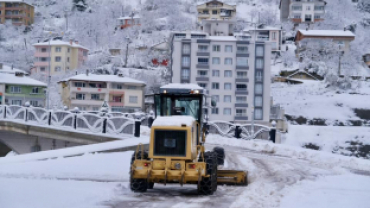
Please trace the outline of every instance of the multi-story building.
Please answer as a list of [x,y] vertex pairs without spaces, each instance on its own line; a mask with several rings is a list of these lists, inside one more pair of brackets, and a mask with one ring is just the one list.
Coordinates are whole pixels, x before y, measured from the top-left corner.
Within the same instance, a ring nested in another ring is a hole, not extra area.
[[31,105],[35,107],[45,107],[45,92],[47,85],[44,83],[23,75],[25,73],[17,72],[13,74],[4,73],[0,74],[0,104],[13,105],[23,105],[27,102],[30,102]]
[[34,64],[35,70],[37,73],[48,74],[49,65],[50,67],[50,74],[54,74],[63,73],[66,71],[75,69],[83,65],[87,61],[88,55],[89,50],[76,42],[72,41],[68,42],[57,40],[52,41],[33,44],[36,50],[34,56],[35,57]]
[[224,20],[233,19],[236,15],[236,5],[234,4],[227,4],[220,1],[214,0],[203,3],[201,3],[197,5],[198,17],[198,22],[200,23],[204,20]]
[[212,120],[221,120],[242,123],[251,122],[253,119],[256,123],[269,125],[270,109],[270,81],[271,83],[270,70],[271,44],[265,41],[251,41],[240,36],[235,35],[231,36],[212,36],[205,32],[174,32],[172,59],[172,83],[196,83],[200,86],[208,90],[213,99],[217,101],[217,107],[210,110],[209,117]]
[[130,27],[137,26],[141,26],[140,16],[136,15],[132,16],[129,16],[121,17],[117,19],[117,27],[121,28],[119,29],[124,29]]
[[116,112],[130,112],[141,111],[144,106],[144,93],[145,83],[134,79],[122,76],[122,74],[116,75],[98,75],[86,73],[87,74],[81,74],[71,77],[59,82],[63,104],[71,108],[77,107],[82,110],[89,111],[99,111],[104,101],[109,102],[110,110]]
[[0,24],[10,23],[14,25],[30,25],[34,23],[34,7],[31,5],[27,3],[22,0],[7,0],[5,1],[0,1]]
[[262,24],[255,27],[250,27],[243,30],[243,34],[244,38],[249,38],[253,41],[257,40],[258,41],[267,41],[271,43],[271,49],[272,53],[280,53],[281,49],[282,41],[282,29],[278,27],[267,26],[263,24]]
[[281,21],[291,20],[293,23],[297,24],[304,23],[308,23],[310,24],[315,22],[324,20],[326,1],[322,0],[280,0],[280,17]]

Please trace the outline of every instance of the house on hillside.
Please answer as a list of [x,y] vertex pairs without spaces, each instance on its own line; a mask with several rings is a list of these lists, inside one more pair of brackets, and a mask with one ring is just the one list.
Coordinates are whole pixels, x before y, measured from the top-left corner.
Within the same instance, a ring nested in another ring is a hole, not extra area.
[[151,59],[151,64],[154,66],[162,66],[166,67],[168,66],[169,58],[169,54],[170,48],[168,42],[162,42],[160,43],[154,44],[154,45],[150,47],[150,49],[149,53],[152,58]]
[[121,17],[117,19],[117,27],[119,27],[121,29],[125,29],[129,27],[137,26],[141,26],[141,20],[140,16],[136,15],[131,15],[129,16]]
[[306,48],[306,45],[301,41],[306,40],[316,40],[314,41],[318,43],[317,39],[318,40],[327,40],[332,42],[332,48],[342,52],[345,53],[349,51],[350,47],[350,42],[351,42],[355,39],[355,35],[350,31],[338,30],[298,30],[295,37],[295,42],[297,46],[297,53],[298,53]]
[[243,31],[243,35],[246,36],[250,37],[251,40],[256,41],[254,40],[261,41],[267,41],[271,42],[271,47],[272,53],[280,53],[281,49],[282,41],[282,28],[278,27],[267,26],[263,24],[261,24],[256,27],[249,27],[244,29]]
[[24,25],[28,26],[33,24],[34,22],[34,6],[22,0],[0,0],[0,24],[11,23],[11,24],[21,26],[19,25]]
[[363,57],[365,63],[370,69],[370,52],[366,53]]
[[35,107],[45,107],[45,91],[47,87],[45,83],[38,81],[27,76],[22,72],[17,72],[15,73],[4,73],[0,74],[0,104],[11,105],[17,105],[21,106],[28,102]]
[[309,73],[304,70],[297,70],[297,71],[286,77],[289,79],[294,79],[309,80],[318,81],[323,79],[319,79],[321,78],[315,76],[310,73]]
[[87,111],[99,111],[104,101],[108,102],[111,111],[118,112],[129,113],[142,110],[144,106],[144,89],[146,85],[145,83],[128,77],[124,77],[122,74],[114,75],[103,75],[89,74],[88,72],[85,74],[81,74],[67,78],[59,82],[60,88],[60,93],[62,97],[63,105],[67,106],[71,108],[77,107],[82,110]]
[[87,61],[88,55],[89,50],[85,47],[81,45],[76,41],[71,41],[67,42],[59,40],[54,40],[47,42],[37,43],[33,45],[35,47],[36,51],[34,55],[35,58],[34,65],[37,69],[37,73],[48,74],[48,70],[50,66],[50,74],[54,74],[63,73],[66,71],[75,69],[80,67]]
[[13,66],[4,65],[3,63],[0,63],[0,73],[5,73],[9,74],[22,73],[26,76],[30,75],[29,74],[29,73],[23,70],[18,69],[13,67]]
[[281,22],[289,20],[296,24],[304,23],[308,24],[312,24],[319,21],[323,21],[324,19],[325,9],[327,2],[323,0],[280,0],[280,6],[279,4],[280,14],[280,18]]

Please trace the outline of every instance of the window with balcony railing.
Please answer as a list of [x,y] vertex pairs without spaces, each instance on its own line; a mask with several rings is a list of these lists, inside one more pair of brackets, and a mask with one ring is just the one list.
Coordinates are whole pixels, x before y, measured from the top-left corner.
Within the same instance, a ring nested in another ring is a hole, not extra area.
[[263,75],[262,71],[257,71],[256,74],[256,81],[261,81],[259,82],[263,81]]
[[206,45],[198,45],[198,52],[208,52],[208,46]]
[[193,34],[192,33],[191,38],[198,39],[202,39],[206,38],[206,35]]
[[198,64],[203,65],[208,65],[209,63],[209,59],[207,58],[198,58]]
[[246,47],[238,46],[237,49],[237,53],[248,53],[248,47]]
[[263,85],[259,83],[255,85],[255,94],[262,94],[263,92]]
[[76,100],[85,100],[85,94],[78,93],[77,95],[76,93]]
[[237,74],[237,78],[238,78],[242,79],[247,78],[247,72],[242,72],[238,71]]
[[247,103],[247,97],[245,96],[237,96],[236,99],[236,103],[243,103],[241,104]]
[[190,54],[190,44],[183,44],[182,51],[183,54]]
[[190,70],[188,69],[182,69],[181,72],[181,79],[184,80],[189,80],[190,78]]
[[200,77],[207,77],[208,76],[208,72],[204,70],[198,70],[197,74],[199,78]]
[[247,85],[245,84],[236,84],[236,90],[239,91],[247,91]]
[[190,67],[190,57],[188,56],[183,56],[182,59],[182,66],[185,67]]
[[100,100],[100,95],[98,94],[91,94],[91,100]]
[[239,66],[248,66],[248,57],[237,57],[236,60],[236,65]]
[[75,82],[74,85],[76,87],[85,87],[85,83],[83,82]]
[[122,96],[113,96],[112,99],[111,103],[112,102],[121,103],[122,101]]
[[247,116],[247,110],[245,109],[236,109],[236,114],[234,115],[239,116]]
[[255,103],[254,101],[255,107],[262,107],[262,101],[263,103],[262,96],[255,96]]

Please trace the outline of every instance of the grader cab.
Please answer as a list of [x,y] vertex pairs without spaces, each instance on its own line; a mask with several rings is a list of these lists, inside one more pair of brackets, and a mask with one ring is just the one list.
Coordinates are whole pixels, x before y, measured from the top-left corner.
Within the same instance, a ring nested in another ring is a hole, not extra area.
[[242,185],[247,185],[247,174],[245,171],[227,170],[218,170],[218,165],[223,165],[225,156],[223,147],[216,147],[211,151],[205,151],[206,124],[203,121],[203,116],[206,109],[206,97],[203,88],[193,84],[170,84],[160,88],[160,93],[155,95],[155,108],[156,118],[151,128],[149,148],[149,152],[144,151],[143,147],[139,145],[132,157],[130,172],[130,187],[133,192],[144,192],[154,187],[154,183],[160,183],[165,184],[169,183],[190,184],[197,184],[199,194],[209,195],[214,193],[217,189],[217,184]]

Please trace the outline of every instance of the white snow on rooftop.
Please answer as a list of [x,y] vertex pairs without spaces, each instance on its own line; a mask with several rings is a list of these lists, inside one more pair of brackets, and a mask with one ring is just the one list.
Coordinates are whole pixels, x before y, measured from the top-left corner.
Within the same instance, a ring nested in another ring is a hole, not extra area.
[[268,26],[264,26],[263,28],[247,27],[243,30],[245,32],[257,30],[258,31],[274,30],[280,30],[282,29],[278,27]]
[[28,75],[29,73],[23,70],[22,70],[15,68],[12,69],[12,67],[7,65],[3,65],[1,69],[0,67],[0,73],[4,73],[15,74],[16,72],[20,72]]
[[236,41],[237,39],[233,36],[209,36],[209,39],[213,40],[224,41]]
[[140,84],[145,85],[145,82],[144,82],[134,79],[127,77],[121,77],[117,75],[104,75],[88,74],[90,75],[82,74],[78,74],[80,75],[73,76],[69,78],[62,80],[65,81],[77,80],[80,81],[89,81],[108,82],[127,83],[136,84]]
[[185,83],[170,83],[172,84],[165,85],[160,88],[165,89],[185,89],[194,90],[198,89],[199,90],[203,90],[203,88],[196,84],[189,83],[183,84]]
[[31,4],[26,2],[23,0],[3,0],[5,1],[0,1],[0,2],[13,3],[24,3],[29,5],[32,6]]
[[0,84],[12,84],[16,85],[33,86],[43,86],[45,87],[48,86],[44,83],[34,79],[30,78],[26,76],[15,76],[15,74],[9,74],[4,73],[0,74]]
[[140,19],[140,16],[138,15],[136,15],[132,17],[128,16],[118,18],[119,20],[132,19]]
[[157,117],[154,121],[152,125],[153,126],[172,126],[181,127],[182,125],[191,126],[195,120],[193,117],[189,116],[169,116],[165,117]]
[[[72,44],[69,42],[58,40],[52,40],[51,42],[50,40],[50,45],[55,46],[55,45],[66,46],[77,48],[81,48],[84,49],[89,50],[89,49],[81,45],[74,42],[72,42]],[[33,46],[49,46],[49,41],[45,42],[33,44]]]
[[355,37],[355,36],[351,31],[335,30],[299,30],[300,33],[306,36],[327,36],[344,37]]

